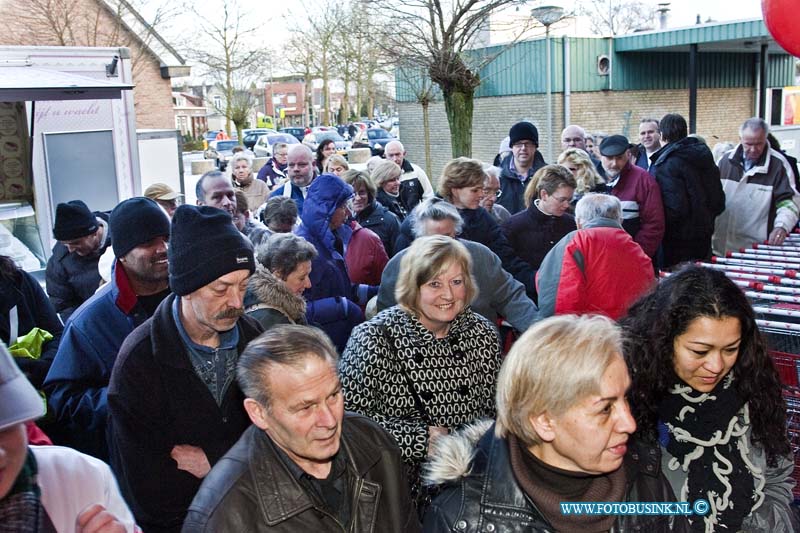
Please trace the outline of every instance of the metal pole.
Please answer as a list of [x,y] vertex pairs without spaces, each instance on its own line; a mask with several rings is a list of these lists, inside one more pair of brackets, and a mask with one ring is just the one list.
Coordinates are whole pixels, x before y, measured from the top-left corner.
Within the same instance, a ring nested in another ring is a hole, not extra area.
[[760,53],[760,62],[759,85],[758,116],[763,119],[767,120],[766,113],[767,74],[768,62],[768,56],[767,52],[768,48],[768,44],[761,44]]
[[689,63],[689,133],[696,133],[697,103],[697,61],[698,47],[697,43],[690,44]]
[[547,116],[547,149],[548,159],[552,159],[552,105],[551,82],[551,61],[550,48],[549,27],[549,23],[546,27],[546,94]]
[[564,128],[571,123],[571,108],[571,86],[570,67],[571,69],[570,55],[569,38],[563,35],[563,57],[564,79],[564,105]]

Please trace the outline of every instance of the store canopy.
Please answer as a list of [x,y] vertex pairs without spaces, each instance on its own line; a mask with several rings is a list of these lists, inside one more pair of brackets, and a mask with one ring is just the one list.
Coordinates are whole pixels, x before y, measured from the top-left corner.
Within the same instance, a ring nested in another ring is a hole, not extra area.
[[121,98],[121,91],[133,89],[133,85],[110,82],[61,71],[37,68],[26,66],[4,66],[0,67],[0,102],[27,101],[37,101],[105,99],[116,99]]

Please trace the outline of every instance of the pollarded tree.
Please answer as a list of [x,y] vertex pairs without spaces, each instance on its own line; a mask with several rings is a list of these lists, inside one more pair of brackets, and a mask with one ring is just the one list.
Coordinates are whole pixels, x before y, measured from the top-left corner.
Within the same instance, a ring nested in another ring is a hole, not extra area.
[[454,157],[471,156],[473,105],[474,93],[481,83],[480,70],[492,61],[536,22],[532,19],[516,28],[511,42],[506,46],[493,48],[491,52],[475,49],[479,44],[479,34],[487,30],[492,15],[514,4],[525,8],[526,0],[373,0],[370,4],[370,9],[388,21],[395,30],[381,36],[381,42],[403,68],[417,69],[426,73],[441,91],[450,128],[452,152]]

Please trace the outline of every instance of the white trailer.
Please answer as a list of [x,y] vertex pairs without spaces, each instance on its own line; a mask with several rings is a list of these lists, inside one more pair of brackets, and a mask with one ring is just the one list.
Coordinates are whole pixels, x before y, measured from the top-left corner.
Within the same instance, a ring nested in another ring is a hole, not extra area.
[[[130,53],[126,48],[57,47],[0,46],[0,254],[12,255],[28,270],[42,269],[53,247],[52,230],[56,204],[80,198],[94,211],[110,210],[122,199],[141,194],[143,189],[154,181],[165,181],[178,190],[182,189],[180,148],[181,140],[175,131],[146,131],[137,136]],[[160,174],[155,176],[150,171],[143,184],[139,153],[148,158],[147,168],[161,168]]]

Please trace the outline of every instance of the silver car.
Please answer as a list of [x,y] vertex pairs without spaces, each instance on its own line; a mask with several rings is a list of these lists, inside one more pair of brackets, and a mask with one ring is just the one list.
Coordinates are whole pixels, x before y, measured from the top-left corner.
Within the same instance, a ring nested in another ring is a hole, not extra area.
[[256,157],[272,157],[273,152],[272,148],[274,144],[281,142],[288,144],[299,144],[297,138],[290,134],[284,133],[275,133],[260,136],[253,147],[253,151]]

